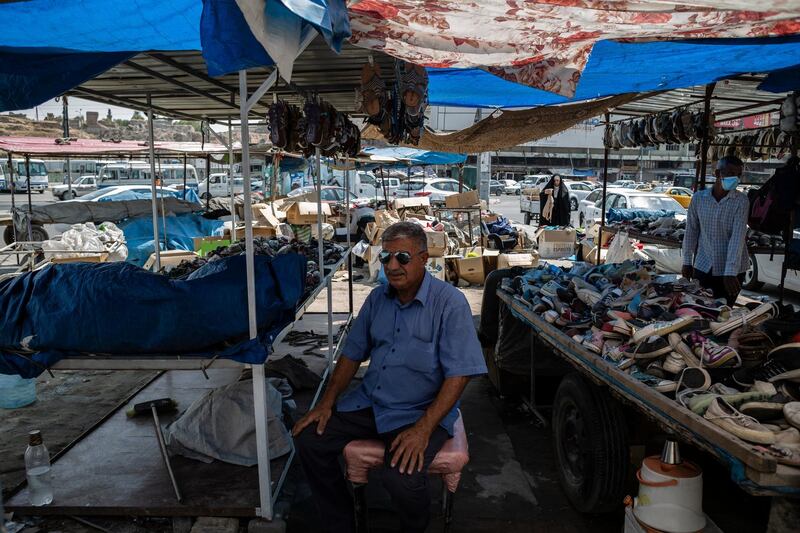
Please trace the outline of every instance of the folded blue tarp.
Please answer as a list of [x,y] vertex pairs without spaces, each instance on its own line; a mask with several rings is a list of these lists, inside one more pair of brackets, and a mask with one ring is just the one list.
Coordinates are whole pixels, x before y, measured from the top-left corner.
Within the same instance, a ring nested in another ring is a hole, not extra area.
[[[224,227],[224,222],[217,220],[206,219],[200,215],[190,213],[174,216],[168,216],[159,220],[158,225],[161,250],[194,250],[194,238],[209,236],[222,236]],[[142,266],[154,251],[152,217],[140,217],[129,219],[117,224],[124,233],[128,249],[128,262]],[[164,224],[166,224],[166,248],[165,245]]]
[[61,358],[85,353],[127,356],[168,355],[189,355],[219,356],[247,363],[263,363],[276,333],[294,319],[295,309],[305,290],[306,257],[290,252],[274,258],[255,256],[255,280],[257,319],[260,334],[258,340],[248,340],[247,292],[244,256],[236,256],[206,264],[184,281],[171,280],[127,263],[53,265],[0,283],[0,373],[34,377]]

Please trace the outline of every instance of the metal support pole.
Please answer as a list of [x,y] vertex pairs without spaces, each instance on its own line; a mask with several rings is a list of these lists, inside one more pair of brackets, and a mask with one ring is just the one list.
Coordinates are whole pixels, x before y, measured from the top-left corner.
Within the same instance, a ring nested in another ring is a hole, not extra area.
[[[601,224],[598,233],[598,239],[596,244],[597,250],[597,258],[596,262],[599,266],[601,262],[601,255],[602,233],[605,224],[606,206],[607,183],[608,179],[608,172],[609,154],[610,150],[608,146],[604,147],[603,170],[603,184],[602,197],[601,220]],[[606,128],[610,127],[609,126],[610,113],[606,112],[605,117]]]
[[[68,104],[68,98],[66,95],[62,95],[62,133],[64,138],[68,138],[70,136],[69,131]],[[72,198],[71,164],[70,158],[68,155],[66,159],[68,187],[69,197]]]
[[[348,279],[348,293],[349,313],[352,315],[354,307],[352,286],[353,288],[353,275],[352,254],[348,253],[351,247],[351,232],[350,228],[351,224],[351,219],[350,210],[349,207],[346,211],[347,245],[348,255],[347,259]],[[350,178],[350,172],[349,168],[346,168],[344,178],[346,194],[349,196]]]
[[206,178],[207,176],[206,183],[207,184],[206,191],[206,210],[208,211],[210,208],[210,196],[211,198],[210,191],[210,155],[206,154]]
[[27,191],[28,211],[27,230],[28,238],[28,242],[33,241],[32,236],[32,204],[31,181],[30,159],[30,155],[25,155],[25,163],[27,178]]
[[715,82],[707,85],[705,89],[705,93],[703,119],[705,126],[703,129],[704,133],[701,142],[701,156],[699,174],[699,180],[697,190],[704,190],[706,182],[706,167],[708,162],[709,134],[710,129],[708,125],[711,109],[711,99],[715,86]]
[[[183,188],[182,197],[185,201],[186,198],[187,178],[187,155],[188,154],[184,153],[183,162]],[[207,174],[206,178],[208,181],[209,177]]]
[[464,164],[462,163],[458,165],[459,172],[459,176],[458,180],[459,184],[459,193],[463,193],[464,181]]
[[[13,220],[13,215],[16,208],[15,198],[16,190],[16,186],[15,181],[12,155],[9,151],[8,156],[8,163],[11,197],[12,226],[14,242],[17,242],[18,238],[16,227]],[[17,256],[18,263],[19,265],[19,256]]]
[[[249,334],[250,339],[256,339],[258,335],[256,309],[252,216],[250,178],[249,131],[247,104],[247,73],[242,69],[239,73],[239,92],[242,150],[242,164],[245,240],[246,270]],[[258,516],[271,521],[273,514],[271,492],[271,479],[267,419],[266,386],[264,364],[253,364],[252,369],[253,376],[254,410],[256,431],[260,506],[256,511]]]
[[233,151],[232,128],[230,117],[228,120],[228,156],[229,160],[228,171],[228,181],[230,188],[230,209],[232,220],[231,232],[232,242],[236,242],[237,238],[236,229],[235,189],[233,167]]
[[156,165],[154,143],[154,134],[153,115],[150,94],[147,97],[148,136],[151,178],[151,195],[153,235],[154,250],[155,256],[155,271],[159,271],[161,267],[160,250],[160,243],[158,225],[158,210],[157,203],[158,193],[156,185]]

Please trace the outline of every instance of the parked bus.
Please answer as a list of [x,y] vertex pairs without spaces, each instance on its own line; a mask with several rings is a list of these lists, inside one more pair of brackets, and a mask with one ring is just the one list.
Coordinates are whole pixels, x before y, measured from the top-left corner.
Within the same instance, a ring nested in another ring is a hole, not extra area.
[[[29,182],[31,190],[42,194],[48,189],[49,183],[49,178],[46,166],[44,161],[39,159],[29,159],[30,177],[27,175],[26,162],[24,159],[12,159],[12,166],[15,189],[18,192],[27,192]],[[0,184],[0,190],[7,191],[11,191],[10,171],[8,167],[7,162],[3,162],[3,178]]]
[[[98,182],[98,188],[122,185],[147,185],[151,184],[150,163],[141,161],[131,161],[133,162],[115,163],[108,164],[101,170]],[[156,173],[162,186],[182,186],[184,182],[184,165],[180,163],[162,163],[156,165]],[[186,165],[186,184],[188,188],[198,189],[198,181],[196,169],[193,165]]]

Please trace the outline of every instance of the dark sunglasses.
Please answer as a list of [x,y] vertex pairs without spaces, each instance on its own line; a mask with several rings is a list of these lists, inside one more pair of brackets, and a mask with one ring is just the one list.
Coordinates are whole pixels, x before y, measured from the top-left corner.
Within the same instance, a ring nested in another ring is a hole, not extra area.
[[406,251],[392,252],[385,251],[381,251],[378,256],[380,263],[385,265],[389,263],[393,255],[401,265],[407,265],[411,260],[414,254]]

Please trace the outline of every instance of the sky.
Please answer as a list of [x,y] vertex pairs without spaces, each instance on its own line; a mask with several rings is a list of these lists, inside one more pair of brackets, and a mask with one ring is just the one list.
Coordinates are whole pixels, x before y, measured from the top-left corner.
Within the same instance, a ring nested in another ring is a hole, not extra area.
[[[94,102],[74,97],[69,97],[69,117],[76,117],[80,115],[84,115],[88,111],[97,111],[103,119],[110,108],[114,118],[123,119],[130,119],[134,111],[126,108]],[[50,100],[37,107],[40,119],[43,119],[47,113],[52,113],[57,116],[61,116],[62,112],[62,105],[61,101]],[[29,110],[15,111],[15,113],[24,113],[31,118],[36,118],[36,109],[27,109]]]

